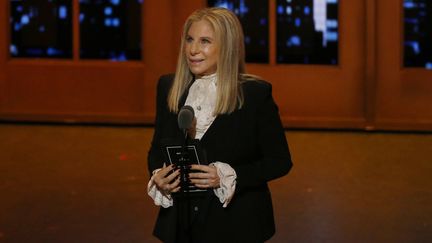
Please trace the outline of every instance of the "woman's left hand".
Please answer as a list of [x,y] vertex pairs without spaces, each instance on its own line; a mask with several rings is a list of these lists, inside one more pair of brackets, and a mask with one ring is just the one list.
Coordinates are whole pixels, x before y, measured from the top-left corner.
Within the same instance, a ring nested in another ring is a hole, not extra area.
[[220,187],[220,179],[217,173],[217,170],[215,166],[209,165],[199,165],[195,164],[191,166],[191,170],[195,170],[199,172],[197,172],[189,173],[189,178],[192,184],[194,184],[196,187],[205,189],[208,188],[216,188]]

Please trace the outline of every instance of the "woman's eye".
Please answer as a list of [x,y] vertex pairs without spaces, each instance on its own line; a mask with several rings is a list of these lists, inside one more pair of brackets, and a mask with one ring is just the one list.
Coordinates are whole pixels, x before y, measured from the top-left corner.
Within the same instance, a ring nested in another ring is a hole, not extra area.
[[189,37],[186,37],[186,42],[190,43],[191,42],[193,41],[193,38]]
[[200,41],[204,44],[210,43],[211,42],[207,39],[203,39]]

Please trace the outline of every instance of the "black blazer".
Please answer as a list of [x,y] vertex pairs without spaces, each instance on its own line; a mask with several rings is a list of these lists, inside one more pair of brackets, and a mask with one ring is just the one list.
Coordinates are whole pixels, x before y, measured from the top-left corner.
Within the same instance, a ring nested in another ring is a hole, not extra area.
[[[228,207],[223,208],[217,197],[210,192],[206,202],[205,212],[201,212],[200,219],[203,227],[202,236],[202,242],[262,242],[270,238],[275,233],[275,228],[271,198],[267,183],[269,181],[287,174],[292,165],[289,149],[279,115],[277,106],[272,97],[272,88],[270,84],[264,81],[246,81],[241,86],[244,93],[244,106],[230,114],[218,115],[200,141],[201,146],[205,149],[209,163],[218,161],[228,163],[237,173],[237,184],[235,194]],[[148,168],[150,173],[157,168],[161,168],[164,161],[160,148],[163,140],[169,138],[179,138],[184,137],[177,124],[177,115],[169,111],[167,105],[167,96],[173,81],[173,74],[160,77],[157,88],[157,104],[155,132],[148,156]],[[166,242],[172,242],[175,238],[176,206],[165,209],[161,207],[154,231],[155,236]],[[180,107],[184,104],[187,94],[185,94],[181,102]]]

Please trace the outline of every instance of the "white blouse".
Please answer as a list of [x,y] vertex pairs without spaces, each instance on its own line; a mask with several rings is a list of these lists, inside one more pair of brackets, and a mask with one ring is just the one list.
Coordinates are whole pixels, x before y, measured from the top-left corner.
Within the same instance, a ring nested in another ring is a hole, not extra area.
[[[213,111],[216,105],[217,93],[217,79],[216,74],[210,74],[212,75],[204,76],[196,80],[191,86],[185,104],[190,106],[194,109],[197,122],[196,123],[196,131],[195,138],[200,140],[216,118],[213,114]],[[209,164],[216,167],[218,175],[220,179],[220,187],[213,189],[215,194],[223,205],[223,207],[227,207],[232,198],[233,198],[236,186],[236,174],[233,168],[228,164],[217,161]],[[149,196],[153,199],[156,205],[166,208],[173,205],[173,200],[171,195],[167,195],[158,190],[154,182],[154,176],[160,169],[154,171],[147,188]]]
[[204,134],[210,126],[216,117],[213,115],[213,111],[216,105],[217,84],[216,83],[216,73],[208,76],[204,76],[201,78],[196,80],[189,89],[189,93],[187,98],[185,104],[191,106],[194,110],[197,121],[196,126],[196,130],[195,139],[201,139]]

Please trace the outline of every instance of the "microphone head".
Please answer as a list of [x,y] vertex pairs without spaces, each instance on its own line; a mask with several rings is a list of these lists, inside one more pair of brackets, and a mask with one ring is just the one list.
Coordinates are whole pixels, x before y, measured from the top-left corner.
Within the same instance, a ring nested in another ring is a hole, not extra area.
[[188,129],[192,126],[192,124],[194,117],[194,111],[192,107],[190,106],[183,106],[180,110],[178,114],[178,124],[179,128],[183,130]]

